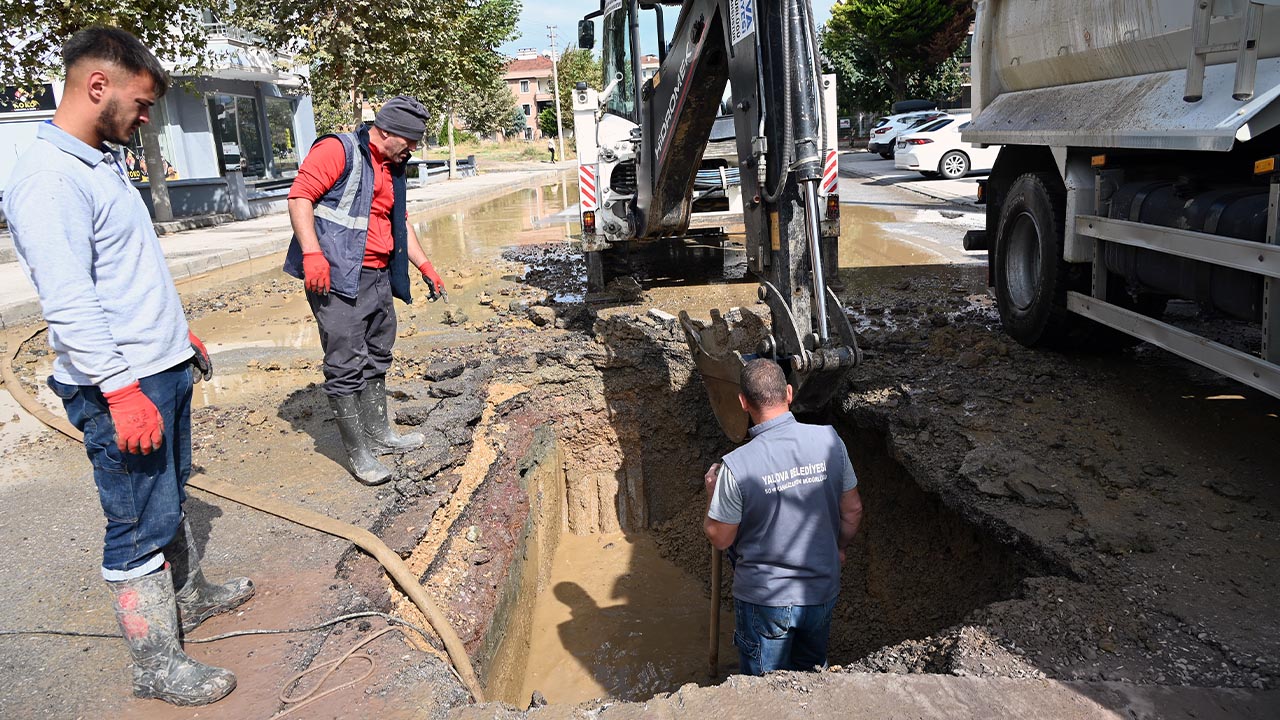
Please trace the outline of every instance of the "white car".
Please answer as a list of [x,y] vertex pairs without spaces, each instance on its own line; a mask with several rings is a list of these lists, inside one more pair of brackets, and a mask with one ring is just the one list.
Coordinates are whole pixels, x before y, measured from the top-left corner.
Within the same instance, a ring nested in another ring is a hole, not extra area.
[[971,116],[967,114],[957,114],[938,119],[912,132],[899,137],[896,144],[895,168],[915,170],[927,178],[958,179],[973,171],[990,171],[1001,148],[995,145],[979,148],[962,141],[961,132],[969,123]]
[[869,152],[876,153],[885,159],[893,158],[895,151],[895,141],[901,133],[908,131],[917,124],[939,117],[945,116],[944,112],[932,110],[930,111],[918,111],[882,117],[872,129],[868,142],[867,148]]

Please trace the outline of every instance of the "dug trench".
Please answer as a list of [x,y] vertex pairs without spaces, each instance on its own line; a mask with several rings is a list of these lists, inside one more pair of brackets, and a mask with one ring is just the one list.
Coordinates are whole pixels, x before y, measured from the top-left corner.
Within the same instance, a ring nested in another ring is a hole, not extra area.
[[[701,479],[706,467],[731,448],[712,415],[674,319],[664,313],[565,307],[569,328],[542,335],[527,354],[438,364],[423,370],[447,400],[401,403],[396,420],[433,433],[476,420],[469,454],[450,472],[406,455],[401,472],[434,475],[433,481],[398,485],[408,501],[389,510],[376,529],[399,549],[435,596],[442,599],[492,698],[521,708],[545,702],[572,704],[595,698],[641,700],[691,683],[714,684],[735,671],[731,572],[726,572],[721,605],[720,674],[708,677],[710,547],[700,529],[706,502]],[[1025,579],[1068,572],[1014,532],[998,531],[967,518],[921,487],[892,456],[883,431],[838,413],[817,420],[834,423],[850,449],[866,509],[864,528],[850,551],[833,620],[830,660],[836,666],[855,666],[886,646],[927,638],[964,621],[975,609],[1019,596]],[[353,551],[343,563],[343,573],[358,587],[384,587],[380,567]],[[946,646],[922,660],[917,672],[952,672],[961,665]],[[372,600],[410,618],[417,612],[387,587]],[[1035,674],[1022,667],[1009,675]]]

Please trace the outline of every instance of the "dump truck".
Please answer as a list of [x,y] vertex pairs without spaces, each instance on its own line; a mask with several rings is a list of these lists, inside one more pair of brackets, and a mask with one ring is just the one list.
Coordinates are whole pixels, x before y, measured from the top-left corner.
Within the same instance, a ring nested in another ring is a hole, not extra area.
[[1154,0],[1139,3],[1104,0],[977,0],[973,57],[973,121],[962,137],[969,143],[1004,146],[980,193],[986,207],[985,228],[965,236],[965,247],[989,252],[989,277],[1005,332],[1024,345],[1088,350],[1143,340],[1280,398],[1280,249],[1277,245],[1277,218],[1280,211],[1280,129],[1280,0]]

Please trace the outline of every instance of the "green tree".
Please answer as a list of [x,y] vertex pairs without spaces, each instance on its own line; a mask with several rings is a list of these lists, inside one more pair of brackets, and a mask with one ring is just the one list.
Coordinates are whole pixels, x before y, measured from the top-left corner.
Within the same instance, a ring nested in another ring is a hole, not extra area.
[[134,34],[162,60],[179,64],[179,70],[197,69],[206,58],[207,38],[201,11],[221,12],[225,7],[225,0],[77,0],[73,2],[48,2],[44,0],[8,0],[0,17],[0,35],[5,41],[0,57],[0,74],[7,84],[27,85],[40,83],[61,75],[60,47],[76,31],[94,25],[116,26]]
[[504,126],[503,131],[507,138],[512,139],[522,139],[524,135],[524,130],[527,126],[526,117],[521,109],[514,106]]
[[544,137],[558,137],[555,109],[552,107],[548,107],[539,113],[537,117],[537,123],[541,132]]
[[520,112],[515,105],[515,97],[506,83],[501,77],[493,77],[490,81],[466,94],[459,103],[459,117],[469,130],[480,137],[506,130],[514,113]]
[[402,93],[416,95],[434,114],[445,115],[460,111],[465,98],[500,77],[505,61],[495,48],[513,36],[520,9],[520,0],[384,0],[345,5],[326,0],[297,0],[285,4],[274,0],[243,0],[237,3],[236,23],[262,34],[270,45],[289,49],[311,67],[311,90],[321,131],[359,122],[364,101],[374,102]]
[[574,133],[573,104],[573,92],[578,82],[585,82],[590,87],[600,91],[603,70],[600,63],[589,50],[581,49],[568,45],[561,53],[558,62],[558,81],[557,92],[560,98],[562,119],[566,133]]
[[832,7],[832,15],[822,32],[821,49],[827,63],[838,76],[842,114],[855,109],[885,109],[893,102],[914,97],[945,100],[957,95],[964,78],[960,63],[973,12],[970,0],[840,0]]

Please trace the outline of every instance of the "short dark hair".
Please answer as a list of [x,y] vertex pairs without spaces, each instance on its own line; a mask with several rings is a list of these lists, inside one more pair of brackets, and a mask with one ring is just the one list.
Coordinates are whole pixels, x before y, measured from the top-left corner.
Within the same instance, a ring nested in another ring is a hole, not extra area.
[[153,53],[132,34],[117,28],[94,26],[77,31],[62,47],[62,57],[65,70],[69,73],[73,66],[85,59],[105,61],[116,65],[136,75],[144,72],[150,75],[153,80],[157,96],[163,96],[169,87],[169,76]]
[[758,358],[747,362],[742,371],[740,381],[741,392],[751,406],[758,409],[766,408],[786,403],[787,380],[781,366],[772,360]]

